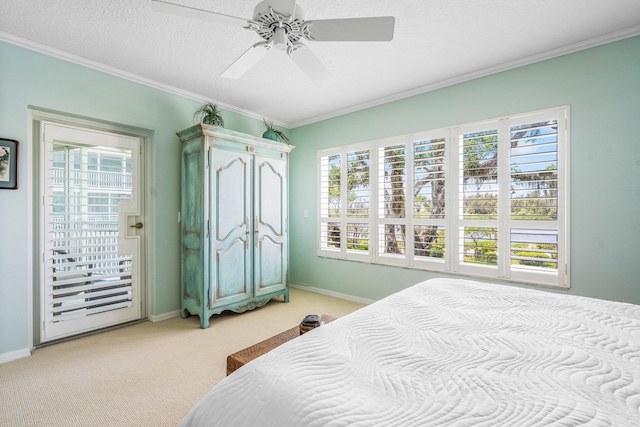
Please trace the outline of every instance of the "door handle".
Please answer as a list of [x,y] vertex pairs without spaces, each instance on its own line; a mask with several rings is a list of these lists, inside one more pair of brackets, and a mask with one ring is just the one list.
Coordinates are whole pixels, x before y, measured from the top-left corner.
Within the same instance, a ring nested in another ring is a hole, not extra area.
[[129,226],[132,228],[140,229],[143,228],[143,224],[141,222],[137,222],[135,225]]
[[259,246],[259,223],[257,215],[255,218],[255,245],[257,249]]
[[248,249],[250,244],[249,241],[250,238],[249,221],[248,217],[246,217],[244,225],[245,225],[245,248]]

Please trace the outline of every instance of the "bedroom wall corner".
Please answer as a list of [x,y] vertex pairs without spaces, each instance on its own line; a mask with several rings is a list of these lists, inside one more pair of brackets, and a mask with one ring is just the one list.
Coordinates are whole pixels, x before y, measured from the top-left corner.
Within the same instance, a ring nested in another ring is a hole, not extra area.
[[472,122],[565,105],[570,105],[571,204],[570,208],[571,288],[565,293],[640,304],[640,264],[637,260],[640,235],[640,146],[636,143],[637,123],[640,113],[640,35],[506,71],[293,129],[292,138],[297,148],[291,155],[290,215],[291,233],[291,282],[366,298],[378,299],[420,281],[445,275],[430,272],[317,257],[317,150],[321,149]]
[[[193,113],[201,102],[147,85],[0,40],[0,137],[19,140],[20,144],[18,179],[18,190],[0,190],[0,224],[10,224],[0,229],[0,356],[13,357],[31,347],[32,313],[30,290],[33,285],[29,269],[38,267],[29,261],[35,246],[26,239],[32,226],[28,219],[29,200],[34,196],[29,192],[27,183],[31,180],[34,167],[33,160],[28,157],[29,107],[61,114],[150,131],[147,154],[149,167],[147,189],[149,221],[145,226],[153,236],[148,249],[148,317],[161,317],[180,308],[179,246],[180,242],[177,215],[179,208],[180,180],[180,142],[175,133],[193,124]],[[256,135],[262,121],[231,111],[223,111],[228,129]]]

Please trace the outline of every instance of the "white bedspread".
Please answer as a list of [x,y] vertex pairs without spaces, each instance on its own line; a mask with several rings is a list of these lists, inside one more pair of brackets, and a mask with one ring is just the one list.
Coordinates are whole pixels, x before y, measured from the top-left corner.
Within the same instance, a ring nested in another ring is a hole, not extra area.
[[241,368],[214,387],[182,421],[181,426],[297,426],[546,426],[640,426],[640,306],[513,287],[460,280],[436,279],[421,283],[312,331],[281,346]]

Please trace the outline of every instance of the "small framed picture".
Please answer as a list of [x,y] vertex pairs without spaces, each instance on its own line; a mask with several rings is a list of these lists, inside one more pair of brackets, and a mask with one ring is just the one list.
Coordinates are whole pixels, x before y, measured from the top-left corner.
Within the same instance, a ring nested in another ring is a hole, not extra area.
[[17,179],[18,157],[18,141],[8,139],[0,138],[0,189],[17,189],[18,187]]

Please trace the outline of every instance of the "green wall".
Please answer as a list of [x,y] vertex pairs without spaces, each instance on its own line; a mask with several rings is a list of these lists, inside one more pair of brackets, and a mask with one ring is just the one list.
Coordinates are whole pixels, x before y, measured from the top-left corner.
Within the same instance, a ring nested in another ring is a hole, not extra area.
[[[32,175],[33,165],[29,163],[26,154],[30,142],[27,137],[29,107],[54,111],[145,130],[151,135],[147,152],[150,176],[147,194],[152,222],[145,224],[145,228],[153,237],[149,253],[150,315],[158,315],[179,310],[179,246],[180,242],[177,215],[179,208],[179,164],[180,143],[175,133],[193,124],[193,113],[200,103],[186,98],[0,41],[0,137],[19,140],[20,144],[18,190],[0,190],[0,354],[26,349],[30,346],[29,333],[30,316],[28,296],[29,286],[27,270],[29,260],[27,234],[32,225],[27,220],[28,201],[27,182]],[[223,111],[226,128],[256,135],[262,121],[228,111]]]
[[[458,124],[567,104],[571,105],[571,239],[572,293],[640,304],[640,250],[640,145],[635,128],[640,116],[640,36],[463,83],[291,130],[290,135],[296,149],[292,152],[290,170],[290,202],[291,282],[374,300],[438,274],[421,271],[320,258],[316,257],[316,153],[318,149]],[[114,123],[147,131],[150,135],[148,158],[150,177],[148,188],[151,221],[147,229],[153,236],[150,258],[151,316],[179,310],[179,229],[176,219],[179,202],[179,143],[174,133],[191,125],[193,110],[201,103],[0,41],[0,137],[20,140],[22,155],[27,151],[28,107],[32,107]],[[29,348],[30,321],[28,267],[28,201],[26,182],[34,171],[25,154],[19,158],[19,190],[0,190],[0,355]],[[226,128],[255,135],[262,121],[225,111]]]
[[[317,257],[317,181],[315,163],[318,149],[422,131],[563,105],[570,105],[571,205],[570,225],[571,235],[571,288],[568,293],[640,304],[640,144],[637,128],[640,117],[640,36],[624,40],[496,74],[294,129],[291,136],[297,148],[292,152],[290,174],[291,282],[365,298],[378,299],[413,284],[442,274]],[[302,215],[306,209],[310,213],[307,219]]]

